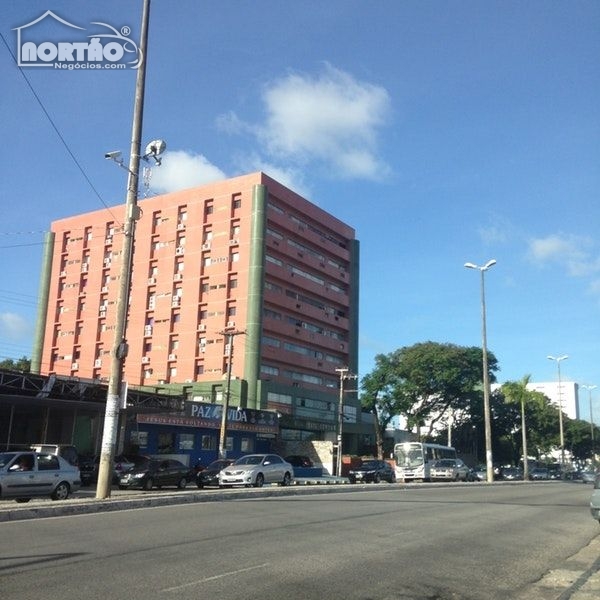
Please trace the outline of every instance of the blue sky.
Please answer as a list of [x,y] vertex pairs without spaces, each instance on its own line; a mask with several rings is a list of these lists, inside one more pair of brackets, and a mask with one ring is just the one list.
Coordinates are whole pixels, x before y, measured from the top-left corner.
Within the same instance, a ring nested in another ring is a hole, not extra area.
[[[600,386],[600,256],[598,191],[600,187],[600,3],[593,1],[340,1],[152,1],[143,139],[164,138],[169,146],[162,167],[154,171],[150,188],[156,193],[262,169],[354,227],[361,242],[360,375],[372,369],[374,355],[428,340],[471,346],[481,344],[479,273],[463,268],[464,262],[498,261],[486,274],[488,345],[500,361],[500,382],[531,374],[534,381],[556,380],[556,366],[546,355],[570,355],[561,365],[562,378]],[[24,72],[85,175],[73,161],[28,86],[4,43],[0,43],[0,134],[4,140],[0,182],[3,216],[0,226],[0,358],[30,356],[44,233],[55,219],[123,203],[127,174],[102,156],[109,150],[129,151],[135,71],[64,71],[26,67]],[[93,22],[132,27],[132,39],[139,39],[141,0],[93,2],[23,0],[1,3],[0,30],[13,55],[17,50],[16,30],[51,9],[68,22],[91,30]]]

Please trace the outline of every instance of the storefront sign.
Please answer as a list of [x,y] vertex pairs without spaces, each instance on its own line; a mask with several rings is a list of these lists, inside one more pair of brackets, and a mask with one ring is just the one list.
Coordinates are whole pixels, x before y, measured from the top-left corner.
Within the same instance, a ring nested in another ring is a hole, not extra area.
[[[180,416],[160,414],[145,414],[141,413],[137,415],[137,422],[149,424],[219,429],[221,425],[222,405],[191,402],[185,402],[185,416]],[[244,408],[233,407],[228,410],[227,419],[227,429],[269,434],[277,434],[279,429],[278,413]]]

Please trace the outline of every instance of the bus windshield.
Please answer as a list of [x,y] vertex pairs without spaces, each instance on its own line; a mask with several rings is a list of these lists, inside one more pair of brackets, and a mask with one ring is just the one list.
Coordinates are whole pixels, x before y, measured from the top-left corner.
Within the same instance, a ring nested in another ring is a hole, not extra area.
[[422,448],[421,444],[409,445],[396,445],[396,463],[398,467],[409,468],[417,467],[423,464],[424,460]]

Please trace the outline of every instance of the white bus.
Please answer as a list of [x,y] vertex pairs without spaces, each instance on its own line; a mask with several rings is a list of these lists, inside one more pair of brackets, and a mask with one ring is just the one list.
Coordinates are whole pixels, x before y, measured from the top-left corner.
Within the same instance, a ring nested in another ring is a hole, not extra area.
[[448,458],[453,459],[457,458],[456,450],[452,447],[445,446],[431,443],[411,442],[395,443],[394,450],[394,457],[396,464],[396,477],[398,481],[430,481],[430,470],[432,463],[440,459]]

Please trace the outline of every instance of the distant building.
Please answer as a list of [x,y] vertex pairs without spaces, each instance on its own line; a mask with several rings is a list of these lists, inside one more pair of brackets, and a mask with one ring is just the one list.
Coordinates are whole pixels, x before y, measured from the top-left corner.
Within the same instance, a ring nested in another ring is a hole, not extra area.
[[[343,367],[358,373],[359,246],[354,229],[261,172],[200,187],[140,200],[141,217],[136,226],[127,332],[128,354],[124,364],[124,379],[129,385],[183,389],[192,402],[222,403],[228,369],[231,375],[230,405],[278,413],[281,440],[336,440],[339,380],[336,369]],[[105,381],[109,378],[121,264],[123,205],[54,221],[44,264],[45,315],[38,322],[39,347],[34,348],[33,362],[41,372]],[[362,428],[358,395],[349,392],[344,399],[344,451],[356,451]]]
[[571,419],[580,419],[578,392],[579,394],[579,384],[571,381],[561,381],[559,395],[559,388],[558,381],[553,382],[532,382],[527,385],[527,389],[540,392],[550,399],[555,406],[561,406],[564,414]]

